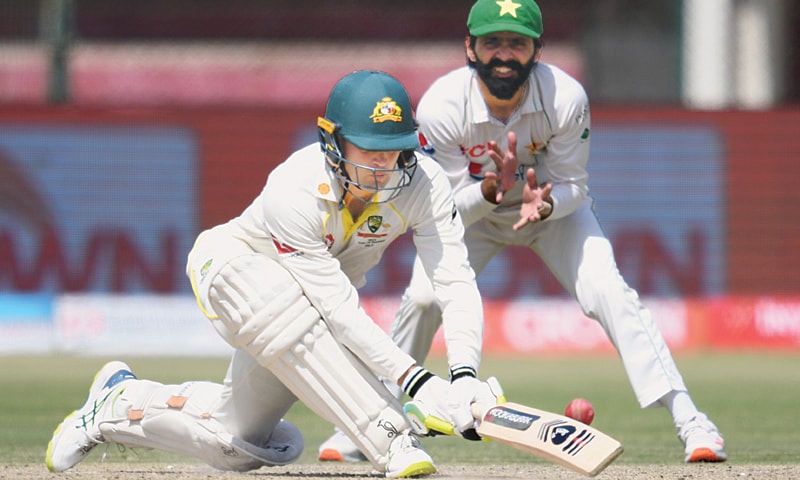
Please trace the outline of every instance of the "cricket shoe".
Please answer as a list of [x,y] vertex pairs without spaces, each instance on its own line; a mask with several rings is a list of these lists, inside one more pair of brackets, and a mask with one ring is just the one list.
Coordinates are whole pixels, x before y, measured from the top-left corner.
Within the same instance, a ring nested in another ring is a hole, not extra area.
[[121,361],[112,361],[103,366],[101,370],[95,375],[86,403],[79,409],[68,415],[55,430],[46,452],[46,466],[52,472],[59,472],[69,469],[84,459],[98,444],[103,443],[104,439],[99,429],[100,422],[111,415],[113,399],[111,395],[120,390],[116,386],[125,381],[136,379],[129,366]]
[[418,438],[407,433],[397,435],[390,445],[388,455],[388,461],[386,467],[385,476],[388,478],[408,478],[429,475],[436,473],[437,469],[428,453],[423,448]]
[[319,451],[319,461],[358,462],[367,461],[366,457],[349,437],[336,427],[334,434],[321,444]]
[[723,462],[727,459],[727,455],[724,449],[724,440],[716,426],[707,418],[705,414],[697,413],[699,414],[688,421],[677,429],[678,437],[684,445],[685,449],[685,463],[708,462]]

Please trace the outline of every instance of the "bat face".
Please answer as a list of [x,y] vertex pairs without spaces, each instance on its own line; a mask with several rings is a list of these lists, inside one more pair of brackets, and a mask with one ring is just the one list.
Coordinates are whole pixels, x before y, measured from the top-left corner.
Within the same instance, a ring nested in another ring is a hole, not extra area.
[[589,476],[595,476],[622,453],[623,449],[620,443],[607,435],[594,428],[565,416],[513,403],[492,406],[480,416],[481,421],[477,431],[480,435],[537,455]]
[[[546,422],[539,422],[538,427],[533,430],[537,432],[538,440],[545,444],[549,443],[555,446],[564,445],[563,451],[567,454],[574,455],[593,440],[596,435],[585,428],[579,428],[574,420],[570,422],[557,418]],[[516,430],[523,432],[529,430],[541,416],[515,409],[508,406],[494,406],[487,411],[483,420],[498,426]]]

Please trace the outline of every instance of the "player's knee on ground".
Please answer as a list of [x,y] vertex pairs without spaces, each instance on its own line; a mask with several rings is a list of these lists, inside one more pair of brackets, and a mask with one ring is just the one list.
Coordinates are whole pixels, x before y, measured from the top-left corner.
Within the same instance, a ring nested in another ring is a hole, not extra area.
[[179,385],[165,385],[145,380],[139,380],[128,383],[115,402],[114,419],[101,423],[100,429],[106,440],[131,447],[151,448],[201,459],[209,465],[222,470],[245,471],[273,465],[283,465],[295,462],[303,451],[303,438],[298,429],[288,421],[281,421],[276,427],[263,445],[254,445],[232,435],[214,418],[214,407],[218,404],[222,385],[208,382],[189,382]]

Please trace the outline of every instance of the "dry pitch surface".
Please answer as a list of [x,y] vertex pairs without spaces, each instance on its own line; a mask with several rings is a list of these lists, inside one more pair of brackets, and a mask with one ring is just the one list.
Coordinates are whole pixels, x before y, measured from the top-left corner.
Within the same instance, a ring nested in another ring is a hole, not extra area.
[[[0,479],[17,480],[49,479],[82,480],[269,480],[357,479],[383,478],[370,472],[368,464],[305,464],[261,469],[256,471],[244,473],[221,472],[200,464],[144,464],[106,463],[100,464],[77,465],[74,469],[57,474],[49,473],[43,465],[10,465],[0,466]],[[740,465],[724,463],[720,464],[677,465],[611,465],[594,479],[603,480],[757,480],[768,479],[793,480],[800,479],[800,465]],[[426,478],[433,480],[441,479],[478,480],[533,479],[540,480],[577,480],[589,478],[555,465],[544,464],[516,465],[441,465],[437,474]]]

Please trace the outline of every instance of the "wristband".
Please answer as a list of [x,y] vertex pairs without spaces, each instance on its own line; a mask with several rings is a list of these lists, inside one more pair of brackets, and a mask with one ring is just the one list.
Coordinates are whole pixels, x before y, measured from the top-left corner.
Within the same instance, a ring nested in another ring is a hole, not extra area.
[[406,377],[401,387],[405,393],[409,395],[413,399],[419,390],[427,381],[433,377],[433,374],[424,368],[419,366],[415,366]]
[[460,378],[465,377],[471,377],[476,378],[477,374],[476,369],[470,366],[466,365],[457,365],[450,368],[450,381],[451,383]]

